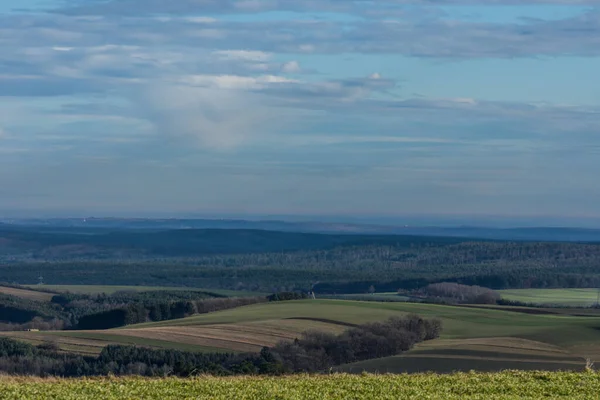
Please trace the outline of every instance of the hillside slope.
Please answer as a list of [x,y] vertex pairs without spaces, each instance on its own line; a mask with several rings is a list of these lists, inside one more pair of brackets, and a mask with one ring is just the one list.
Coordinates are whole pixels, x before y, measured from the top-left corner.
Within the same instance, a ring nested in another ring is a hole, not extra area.
[[[345,370],[355,372],[359,370],[401,372],[430,371],[447,372],[455,370],[520,368],[525,361],[527,369],[549,369],[582,370],[586,357],[600,362],[600,329],[600,318],[553,315],[533,315],[496,309],[457,307],[428,304],[366,302],[334,300],[305,300],[297,301],[266,303],[168,321],[131,325],[123,328],[97,331],[21,332],[5,332],[0,334],[35,344],[52,341],[65,351],[87,354],[97,354],[106,344],[128,344],[158,348],[173,348],[192,351],[253,351],[258,352],[264,346],[271,346],[280,340],[291,340],[307,330],[315,330],[338,333],[352,325],[384,320],[390,317],[413,313],[428,318],[442,319],[443,327],[441,339],[419,346],[405,355],[411,357],[411,361],[419,360],[419,368],[405,369],[407,360],[403,358],[372,360],[368,364]],[[482,363],[495,359],[496,368],[482,368]]]

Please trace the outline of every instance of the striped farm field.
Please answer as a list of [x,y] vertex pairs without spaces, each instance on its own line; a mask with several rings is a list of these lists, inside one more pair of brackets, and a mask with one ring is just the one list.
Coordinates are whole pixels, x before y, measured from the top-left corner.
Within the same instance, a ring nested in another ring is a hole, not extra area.
[[42,301],[46,302],[51,300],[54,295],[54,293],[43,292],[39,291],[11,287],[5,286],[0,286],[0,294],[9,295],[22,298],[29,300]]
[[444,375],[428,374],[404,375],[348,375],[340,374],[316,376],[303,375],[280,377],[235,377],[231,378],[203,377],[183,379],[170,378],[158,379],[132,378],[62,379],[48,379],[0,377],[0,400],[41,400],[45,399],[62,400],[88,399],[92,400],[143,399],[178,400],[182,399],[241,400],[265,400],[269,399],[292,400],[346,400],[353,399],[376,400],[425,399],[455,400],[472,399],[539,399],[544,398],[561,399],[597,399],[600,391],[600,374],[592,372],[571,373],[565,372],[541,372],[507,371],[500,373],[460,373]]
[[449,373],[459,371],[467,372],[473,370],[489,372],[511,369],[562,371],[566,370],[581,371],[585,369],[586,359],[562,348],[544,343],[524,339],[496,337],[498,338],[468,339],[442,339],[419,344],[413,350],[401,355],[379,359],[368,360],[335,368],[338,372],[359,373],[367,372],[376,373],[419,373],[433,371],[440,373]]

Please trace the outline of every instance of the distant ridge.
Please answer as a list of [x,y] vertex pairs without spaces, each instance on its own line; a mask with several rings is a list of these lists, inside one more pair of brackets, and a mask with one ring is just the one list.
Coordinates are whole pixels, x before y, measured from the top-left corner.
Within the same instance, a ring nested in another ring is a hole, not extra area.
[[365,235],[398,235],[472,238],[494,240],[538,241],[585,242],[600,242],[600,229],[561,227],[494,228],[470,226],[444,227],[428,226],[391,226],[371,224],[324,222],[292,222],[280,220],[207,219],[184,219],[120,218],[88,218],[25,219],[4,220],[0,225],[4,229],[11,227],[34,227],[44,230],[106,230],[129,230],[152,231],[198,229],[256,230],[307,233]]

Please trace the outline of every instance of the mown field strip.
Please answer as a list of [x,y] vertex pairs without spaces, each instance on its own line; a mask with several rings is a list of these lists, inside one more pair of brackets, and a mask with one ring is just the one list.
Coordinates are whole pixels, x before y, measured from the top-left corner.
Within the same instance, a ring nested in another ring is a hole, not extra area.
[[498,291],[502,297],[507,300],[524,302],[525,303],[548,304],[557,304],[567,306],[592,306],[598,301],[598,289],[590,288],[578,289],[574,289],[518,289],[502,290]]
[[201,377],[189,379],[168,378],[164,379],[127,378],[77,379],[71,380],[0,377],[0,400],[28,399],[32,400],[49,399],[61,400],[98,399],[158,399],[162,400],[175,399],[251,400],[274,399],[314,400],[363,399],[367,400],[432,399],[456,400],[461,399],[536,399],[540,398],[597,399],[600,391],[600,373],[537,372],[510,371],[499,373],[463,373],[443,375],[430,374],[412,375],[343,375],[268,377],[241,377],[227,378]]

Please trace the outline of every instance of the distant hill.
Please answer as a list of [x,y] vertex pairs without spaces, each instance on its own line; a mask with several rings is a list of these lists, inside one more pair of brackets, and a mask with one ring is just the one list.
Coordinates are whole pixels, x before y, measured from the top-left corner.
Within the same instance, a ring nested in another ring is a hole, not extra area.
[[600,229],[592,229],[561,227],[497,228],[466,226],[450,227],[422,226],[393,226],[368,224],[321,222],[294,222],[271,220],[207,219],[155,219],[133,218],[95,218],[30,219],[9,220],[10,224],[0,224],[0,228],[14,227],[35,228],[40,231],[64,232],[75,234],[130,230],[141,231],[192,230],[218,229],[233,230],[255,230],[302,233],[316,233],[346,235],[399,235],[472,238],[498,240],[540,241],[585,242],[600,242]]
[[413,228],[394,229],[393,232],[397,234],[417,235],[432,236],[474,238],[511,241],[546,241],[569,242],[600,242],[600,231],[599,229],[539,227],[540,228],[516,228],[504,229],[473,227],[439,228],[435,227],[417,227]]
[[362,246],[372,244],[389,244],[393,245],[422,243],[444,245],[462,242],[463,238],[442,238],[389,235],[358,235],[324,234],[296,232],[283,232],[252,229],[205,229],[153,230],[118,230],[79,228],[44,228],[19,226],[10,228],[0,228],[0,249],[5,252],[30,253],[37,257],[58,258],[65,256],[86,256],[103,257],[117,254],[126,255],[192,256],[197,255],[281,252],[327,249],[339,246]]

